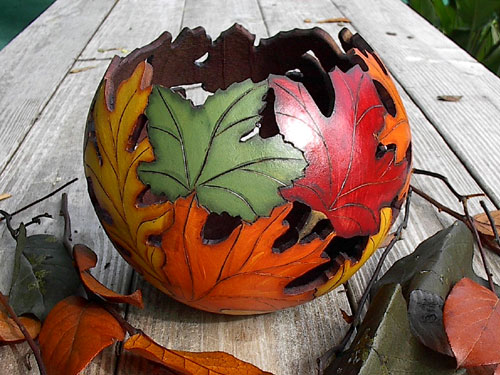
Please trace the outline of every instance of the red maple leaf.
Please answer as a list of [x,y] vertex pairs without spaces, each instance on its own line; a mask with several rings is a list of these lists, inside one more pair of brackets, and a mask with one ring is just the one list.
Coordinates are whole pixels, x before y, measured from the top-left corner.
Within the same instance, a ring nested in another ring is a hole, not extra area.
[[395,164],[394,151],[387,152],[380,157],[376,155],[379,143],[378,135],[384,127],[386,112],[370,76],[361,70],[360,66],[355,66],[345,73],[337,68],[329,73],[335,92],[335,104],[333,113],[330,118],[323,115],[303,84],[295,82],[285,77],[272,77],[270,83],[275,93],[275,110],[277,123],[286,140],[304,151],[305,157],[309,164],[302,179],[295,181],[292,187],[281,190],[283,197],[288,200],[297,200],[307,204],[315,210],[323,212],[330,220],[337,234],[343,237],[376,234],[379,229],[381,208],[389,206],[403,187],[408,171],[408,160],[403,160],[400,164]]

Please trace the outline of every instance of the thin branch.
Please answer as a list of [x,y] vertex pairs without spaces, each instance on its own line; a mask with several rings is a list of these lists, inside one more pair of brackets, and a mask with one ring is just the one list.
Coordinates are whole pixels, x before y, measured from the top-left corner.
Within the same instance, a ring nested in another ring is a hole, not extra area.
[[123,318],[119,312],[112,306],[108,303],[104,302],[104,300],[103,299],[100,305],[104,308],[118,321],[122,328],[126,330],[129,334],[131,336],[141,333],[143,333],[143,331],[134,327]]
[[68,198],[66,193],[63,193],[62,196],[61,208],[60,212],[60,216],[63,216],[64,220],[63,244],[68,252],[72,255],[72,241],[71,224],[71,220],[68,208]]
[[1,217],[0,220],[6,220],[6,225],[9,232],[15,241],[17,239],[18,233],[12,226],[12,215],[6,211],[0,210],[0,215],[2,215],[2,219]]
[[[68,186],[72,184],[78,180],[78,178],[75,178],[60,187],[46,195],[39,199],[19,209],[11,214],[10,215],[10,216],[14,216],[19,213],[26,210],[27,209],[51,197]],[[4,220],[5,217],[1,218],[0,217],[0,222]]]
[[466,217],[463,215],[445,206],[419,189],[413,186],[411,186],[413,192],[426,200],[437,208],[440,212],[444,212],[461,221],[467,224],[466,221]]
[[480,203],[481,206],[485,212],[487,216],[494,234],[495,240],[496,242],[500,249],[500,239],[495,223],[494,219],[493,219],[489,210],[486,206],[485,202],[481,200]]
[[367,301],[373,287],[377,280],[386,257],[400,238],[403,230],[407,228],[409,217],[411,198],[413,188],[411,186],[407,196],[403,221],[398,227],[393,238],[382,254],[366,288],[358,304],[358,306],[354,314],[353,321],[348,331],[339,345],[335,346],[317,360],[320,375],[321,374],[325,365],[330,359],[332,356],[337,355],[345,350],[345,348],[351,339],[361,319],[363,308]]
[[47,372],[41,356],[40,350],[38,345],[36,344],[26,328],[18,318],[16,314],[12,308],[9,304],[4,294],[0,292],[0,301],[7,311],[10,317],[14,320],[25,337],[35,356],[36,361],[38,365],[40,371],[40,375],[47,375]]
[[466,199],[464,195],[459,194],[451,184],[446,176],[440,174],[435,172],[420,169],[414,168],[413,167],[412,173],[415,174],[424,175],[432,177],[437,178],[444,182],[445,184],[455,197],[461,202],[462,202]]
[[25,224],[25,227],[27,227],[34,224],[38,224],[38,226],[41,222],[40,218],[50,218],[51,220],[52,216],[51,215],[47,213],[43,213],[43,214],[38,215],[31,219],[31,221]]
[[[479,234],[477,230],[476,225],[474,225],[473,220],[468,211],[467,204],[464,204],[464,210],[467,221],[472,229],[473,234],[479,249],[480,254],[487,277],[490,289],[495,293],[495,289],[491,273],[490,273],[485,254]],[[494,226],[494,222],[489,221],[493,224],[491,225]],[[487,213],[488,215],[488,211],[486,208]]]

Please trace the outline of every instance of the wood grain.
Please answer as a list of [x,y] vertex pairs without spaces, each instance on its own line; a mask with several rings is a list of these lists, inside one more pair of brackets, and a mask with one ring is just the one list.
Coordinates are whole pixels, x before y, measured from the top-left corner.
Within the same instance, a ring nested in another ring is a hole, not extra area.
[[[103,10],[89,13],[87,40],[96,32],[80,57],[86,42],[78,48],[62,43],[58,52],[63,61],[83,60],[74,65],[67,63],[64,73],[52,84],[33,66],[34,78],[39,76],[45,88],[38,91],[38,104],[21,116],[37,121],[18,149],[10,151],[10,161],[1,175],[0,192],[9,192],[13,197],[1,202],[2,208],[10,211],[41,196],[75,176],[81,179],[68,189],[75,241],[85,243],[98,253],[99,262],[93,273],[103,283],[120,292],[128,292],[137,286],[144,290],[145,310],[130,308],[126,317],[132,324],[142,329],[163,345],[180,350],[224,350],[277,375],[315,374],[317,357],[339,342],[347,327],[340,314],[340,308],[350,312],[342,287],[304,306],[259,316],[237,317],[216,315],[194,310],[172,300],[137,277],[112,247],[96,218],[86,192],[82,162],[83,128],[93,95],[114,51],[102,53],[97,49],[122,48],[131,50],[156,38],[161,31],[168,30],[175,36],[182,27],[204,26],[213,38],[237,21],[259,37],[266,37],[282,30],[313,27],[315,23],[304,23],[304,19],[318,20],[335,17],[348,17],[353,23],[349,28],[359,30],[380,54],[403,87],[398,87],[408,112],[413,134],[414,166],[446,174],[461,194],[478,192],[482,190],[455,153],[469,149],[469,159],[460,155],[474,173],[483,170],[495,133],[469,134],[470,129],[492,130],[494,122],[482,124],[482,116],[496,114],[499,79],[486,72],[446,38],[432,30],[415,15],[400,8],[398,0],[385,3],[336,0],[293,1],[277,0],[223,0],[215,1],[201,0],[149,1],[147,6],[139,0],[120,0],[107,17]],[[384,266],[384,271],[397,259],[413,250],[422,240],[451,223],[451,219],[417,197],[413,201],[409,227]],[[131,374],[140,370],[127,355],[117,360],[113,349],[107,349],[83,374]],[[26,221],[43,210],[53,214],[55,219],[31,230],[62,235],[62,221],[58,214],[60,197],[56,196],[15,219]],[[28,350],[25,345],[0,348],[0,372],[15,375],[37,373],[36,368],[29,373],[19,359]],[[423,176],[414,176],[413,183],[447,205],[458,210],[460,206],[439,181]],[[357,297],[361,294],[379,256],[378,251],[351,281]],[[0,261],[5,271],[12,262],[13,242],[2,227]],[[16,94],[7,102],[0,98],[0,110],[10,116],[11,109],[27,108],[24,95]],[[438,93],[465,95],[458,103],[433,102],[433,96],[444,87],[451,91]],[[58,0],[52,18],[71,15],[77,6],[69,6],[67,0]],[[487,96],[475,104],[486,114],[468,113],[469,107],[443,107],[471,103],[483,94]],[[500,282],[500,257],[489,255],[496,282]],[[208,95],[200,89],[190,87],[187,94],[199,103]],[[34,34],[16,48],[28,47],[25,60],[31,60],[38,50],[29,46]],[[20,74],[8,78],[9,86],[20,86],[29,91]],[[485,175],[479,181],[490,190],[495,188],[496,176]],[[5,292],[10,284],[10,273],[3,271],[0,275],[0,288]],[[473,93],[451,92],[452,88],[468,88],[458,81],[467,79]],[[337,24],[321,24],[335,37],[341,27]],[[71,40],[71,35],[80,33],[78,27],[65,30],[64,39]],[[111,1],[88,4],[111,9]],[[455,75],[440,72],[447,64]],[[480,212],[477,203],[471,202],[471,212]],[[6,63],[10,58],[1,51],[0,62]],[[70,68],[79,69],[78,73],[65,75]],[[491,175],[496,163],[485,168]],[[386,35],[386,31],[396,32],[396,36]],[[26,33],[40,32],[35,27]],[[495,163],[496,150],[490,162]],[[398,11],[402,18],[392,16]],[[435,67],[439,73],[429,73]]]
[[14,153],[37,120],[41,112],[63,79],[71,68],[76,58],[83,49],[114,4],[116,0],[60,0],[55,3],[25,30],[0,52],[2,67],[0,74],[0,113],[2,119],[0,126],[0,173],[5,167]]

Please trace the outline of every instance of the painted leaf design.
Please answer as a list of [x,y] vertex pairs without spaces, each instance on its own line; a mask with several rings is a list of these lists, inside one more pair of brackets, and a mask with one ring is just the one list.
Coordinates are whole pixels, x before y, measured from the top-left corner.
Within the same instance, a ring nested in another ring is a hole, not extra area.
[[163,365],[182,374],[230,375],[272,375],[271,373],[262,371],[253,365],[238,359],[230,354],[222,352],[191,352],[172,350],[159,345],[149,337],[144,334],[136,334],[128,339],[124,345],[125,349],[153,361]]
[[115,292],[105,286],[92,276],[89,270],[97,265],[97,255],[91,249],[84,245],[78,244],[73,247],[73,255],[77,267],[79,271],[80,279],[87,290],[101,297],[108,302],[121,303],[127,303],[140,308],[144,307],[141,290],[137,290],[133,293],[129,295],[123,295]]
[[73,296],[65,299],[55,306],[48,316],[43,325],[39,338],[41,353],[49,375],[75,375],[85,368],[91,360],[105,348],[117,341],[123,341],[125,334],[123,329],[113,316],[101,307],[80,297]]
[[387,114],[385,120],[385,126],[378,135],[378,138],[381,143],[387,146],[392,144],[396,146],[395,157],[396,155],[396,163],[400,163],[405,157],[411,141],[411,133],[405,109],[393,81],[378,55],[374,52],[366,51],[362,52],[358,49],[353,49],[355,55],[360,57],[366,64],[368,68],[368,72],[372,78],[377,89],[382,96],[386,97],[390,104],[387,106],[392,113]]
[[500,363],[500,305],[499,300],[495,293],[467,278],[463,278],[452,289],[445,303],[443,314],[445,328],[452,350],[455,355],[458,367],[468,367],[481,366]]
[[[291,203],[275,208],[269,218],[261,218],[251,225],[243,222],[222,242],[209,244],[203,240],[202,231],[209,213],[198,204],[194,194],[186,198],[180,198],[174,203],[175,219],[173,226],[167,230],[163,236],[162,242],[169,254],[169,261],[163,264],[161,268],[167,280],[165,285],[154,284],[160,289],[175,296],[177,300],[200,309],[211,311],[218,307],[218,312],[236,314],[247,311],[266,312],[296,305],[313,299],[315,287],[304,291],[289,293],[285,291],[287,284],[299,276],[329,260],[320,256],[334,234],[329,234],[323,242],[319,237],[305,244],[298,243],[281,253],[273,251],[273,242],[289,228],[283,221],[292,208]],[[181,251],[171,251],[170,246]]]
[[[25,337],[13,319],[8,316],[4,311],[0,311],[0,344],[6,343],[8,344],[12,344],[21,342],[25,340]],[[25,327],[31,336],[35,339],[38,335],[40,331],[41,327],[41,322],[37,319],[22,316],[18,318]]]
[[85,153],[85,172],[88,179],[89,189],[103,226],[119,251],[129,263],[147,275],[149,279],[162,280],[163,276],[155,273],[155,265],[164,263],[165,255],[155,242],[147,241],[150,236],[158,235],[172,224],[172,206],[170,202],[163,203],[141,204],[146,189],[137,176],[136,169],[140,162],[154,160],[153,150],[147,138],[139,136],[144,125],[143,116],[151,89],[150,82],[152,75],[152,67],[145,62],[138,65],[131,77],[120,84],[116,94],[114,108],[108,108],[105,98],[104,81],[98,91],[89,120],[91,130],[86,142]]
[[[407,175],[407,160],[396,165],[394,153],[389,151],[381,156],[376,155],[380,141],[377,136],[384,126],[385,110],[369,75],[361,70],[360,66],[355,66],[345,74],[337,68],[329,74],[335,90],[335,107],[332,115],[328,118],[322,114],[309,94],[302,84],[283,77],[273,77],[270,83],[276,94],[275,111],[278,125],[286,140],[305,151],[305,156],[309,164],[304,178],[294,182],[293,187],[282,189],[282,195],[289,200],[299,200],[309,205],[315,210],[323,212],[330,220],[337,234],[343,237],[351,237],[357,235],[372,235],[378,232],[380,221],[380,210],[384,207],[390,207],[394,197],[398,195],[405,183]],[[303,131],[304,125],[308,127],[310,131]]]
[[154,149],[156,161],[139,165],[138,174],[144,183],[151,186],[152,192],[158,195],[165,194],[171,202],[180,197],[185,197],[194,191],[200,204],[212,212],[219,213],[226,212],[235,217],[239,216],[250,223],[258,217],[268,216],[273,208],[285,202],[277,189],[290,185],[292,180],[300,177],[306,164],[301,152],[285,142],[280,135],[264,139],[257,135],[248,135],[255,129],[260,118],[259,112],[264,106],[263,97],[267,94],[268,86],[266,81],[256,84],[248,80],[231,85],[227,90],[219,90],[207,99],[203,106],[193,107],[192,103],[169,89],[155,86],[151,95],[146,113],[149,120],[148,134]]

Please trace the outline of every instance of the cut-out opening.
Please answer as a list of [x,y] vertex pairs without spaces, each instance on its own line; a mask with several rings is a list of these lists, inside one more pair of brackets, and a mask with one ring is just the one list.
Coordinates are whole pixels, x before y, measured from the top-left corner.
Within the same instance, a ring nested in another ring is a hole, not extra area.
[[300,243],[311,243],[314,239],[319,238],[324,241],[328,235],[334,231],[333,227],[329,219],[322,219],[317,222],[312,229],[311,232],[304,236],[300,241]]
[[361,258],[364,250],[369,240],[369,236],[358,236],[347,238],[336,236],[330,242],[322,253],[322,257],[330,260],[314,268],[287,284],[284,290],[285,294],[294,295],[304,293],[315,289],[324,284],[336,274],[342,264],[349,259],[352,264],[357,263]]
[[127,152],[132,152],[136,150],[137,146],[147,137],[147,130],[148,118],[144,114],[140,114],[134,126],[132,134],[129,137],[126,148]]
[[295,69],[288,70],[284,75],[294,81],[298,82],[302,82],[304,75],[300,70],[300,69]]
[[242,136],[239,140],[239,142],[245,142],[252,138],[260,132],[260,124],[258,123],[252,130]]
[[272,248],[273,253],[282,253],[296,244],[299,240],[299,233],[306,223],[311,213],[311,209],[309,206],[297,201],[294,201],[292,208],[283,221],[283,225],[288,225],[288,229],[274,241]]
[[242,221],[240,217],[234,217],[230,215],[226,212],[220,214],[214,213],[210,213],[207,218],[202,230],[201,236],[204,244],[213,245],[220,243],[226,240],[237,227],[241,225]]
[[142,191],[138,196],[136,200],[136,206],[140,208],[141,207],[147,207],[152,205],[156,205],[165,203],[169,200],[168,199],[165,195],[157,195],[152,192],[150,188],[151,187],[148,187]]
[[373,82],[379,97],[380,98],[383,105],[387,112],[393,117],[395,117],[397,113],[397,111],[395,103],[392,97],[385,87],[378,81],[377,80],[373,80]]
[[209,53],[207,52],[200,57],[194,61],[195,65],[199,67],[203,65],[207,60],[209,56]]
[[162,235],[149,235],[147,238],[147,243],[148,245],[156,247],[161,248],[162,244]]
[[276,135],[280,133],[276,120],[274,109],[275,99],[275,95],[273,90],[269,89],[264,99],[266,103],[264,108],[260,114],[262,116],[260,120],[260,125],[259,134],[261,138],[268,138]]
[[378,160],[379,160],[384,157],[384,155],[388,153],[389,152],[395,152],[396,148],[397,148],[396,144],[392,144],[386,145],[382,143],[379,143],[376,150],[375,154],[375,158]]
[[177,87],[172,87],[171,90],[179,95],[183,98],[186,99],[187,95],[186,90],[187,89],[181,86],[175,86]]

